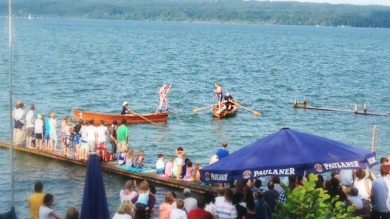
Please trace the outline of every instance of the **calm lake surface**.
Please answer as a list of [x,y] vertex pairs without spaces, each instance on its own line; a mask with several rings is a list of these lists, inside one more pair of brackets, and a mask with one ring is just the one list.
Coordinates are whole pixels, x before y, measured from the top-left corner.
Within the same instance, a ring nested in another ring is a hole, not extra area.
[[[366,102],[370,112],[390,113],[390,29],[247,25],[224,24],[153,22],[65,19],[28,19],[16,18],[14,24],[14,101],[21,100],[28,105],[35,104],[38,113],[56,112],[60,121],[74,109],[108,113],[119,113],[122,101],[127,100],[130,108],[139,113],[154,112],[158,104],[158,89],[163,83],[174,84],[169,96],[170,110],[181,110],[183,112],[169,115],[169,120],[162,128],[147,124],[130,125],[130,146],[136,150],[144,149],[146,165],[154,165],[158,153],[163,153],[167,157],[174,155],[174,148],[181,146],[188,152],[188,158],[205,165],[223,140],[229,141],[228,149],[232,152],[285,126],[336,140],[370,150],[373,125],[378,124],[377,143],[377,159],[390,153],[390,117],[378,117],[356,116],[350,113],[313,111],[291,108],[295,97],[301,102],[305,96],[309,105],[346,109],[353,109],[356,103],[362,108]],[[53,209],[63,215],[69,206],[75,206],[80,209],[84,184],[85,168],[17,152],[15,152],[16,205],[19,218],[28,218],[27,198],[33,191],[33,185],[36,180],[43,180],[44,192],[54,194],[55,202]],[[255,117],[244,109],[240,109],[235,118],[215,120],[208,109],[192,115],[191,109],[213,103],[213,82],[218,82],[243,105],[262,112],[263,116]],[[0,17],[0,141],[9,141],[8,124],[8,47],[7,20]],[[9,209],[10,195],[9,154],[8,150],[0,149],[0,213]],[[115,212],[119,204],[119,192],[127,178],[103,172],[111,214]],[[158,186],[159,204],[166,189]]]

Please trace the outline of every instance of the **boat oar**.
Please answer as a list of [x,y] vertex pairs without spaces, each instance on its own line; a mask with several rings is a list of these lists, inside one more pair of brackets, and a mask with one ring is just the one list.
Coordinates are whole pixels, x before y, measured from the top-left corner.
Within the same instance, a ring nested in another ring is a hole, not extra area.
[[192,112],[194,113],[202,110],[205,109],[215,106],[217,104],[214,104],[210,105],[198,108],[193,109]]
[[251,112],[257,116],[258,115],[262,115],[262,113],[255,111],[244,106],[236,102],[234,103],[241,107]]
[[129,111],[136,115],[141,117],[142,118],[146,121],[150,122],[150,123],[155,125],[161,127],[161,124],[156,123],[146,118],[140,114],[137,113],[129,109]]
[[159,105],[155,112],[155,114],[161,109],[165,99],[168,94],[169,93],[172,86],[172,85],[171,83],[167,90],[167,92],[163,97],[161,100]]

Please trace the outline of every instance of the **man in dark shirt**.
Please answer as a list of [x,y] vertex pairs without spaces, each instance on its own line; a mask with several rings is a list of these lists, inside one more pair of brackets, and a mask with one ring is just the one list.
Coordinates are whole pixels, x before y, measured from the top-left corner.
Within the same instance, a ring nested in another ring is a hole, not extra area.
[[230,94],[231,93],[227,92],[224,98],[225,104],[227,110],[231,110],[233,108],[234,102],[233,103],[234,99]]
[[124,101],[122,105],[123,107],[121,113],[121,115],[124,115],[130,113],[130,110],[127,109],[128,103],[127,101]]
[[225,148],[227,148],[227,142],[225,141],[223,142],[222,143],[222,148],[218,149],[216,153],[217,157],[218,155],[218,160],[220,160],[225,157],[229,155],[229,151]]
[[279,192],[275,190],[274,189],[274,184],[273,182],[269,182],[268,185],[268,189],[265,193],[264,191],[264,199],[268,204],[271,211],[271,212],[275,212],[275,210],[276,200],[277,200],[279,196]]

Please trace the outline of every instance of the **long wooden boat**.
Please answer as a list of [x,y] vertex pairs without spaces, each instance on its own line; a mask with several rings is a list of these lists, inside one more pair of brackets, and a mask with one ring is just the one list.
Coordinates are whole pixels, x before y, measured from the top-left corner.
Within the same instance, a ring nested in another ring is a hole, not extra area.
[[238,105],[233,105],[233,109],[229,110],[220,110],[218,106],[218,103],[217,106],[216,106],[212,108],[212,112],[214,116],[214,117],[219,118],[223,118],[235,116],[236,113],[238,109]]
[[117,120],[118,124],[120,124],[122,119],[126,119],[127,123],[127,124],[134,123],[140,123],[161,122],[166,122],[168,118],[169,112],[163,113],[159,113],[153,114],[155,113],[147,114],[130,114],[124,115],[110,114],[106,114],[90,112],[78,110],[72,110],[72,112],[77,122],[81,119],[84,120],[92,120],[93,118],[95,125],[100,124],[101,119],[102,120],[107,124],[111,124],[113,120]]

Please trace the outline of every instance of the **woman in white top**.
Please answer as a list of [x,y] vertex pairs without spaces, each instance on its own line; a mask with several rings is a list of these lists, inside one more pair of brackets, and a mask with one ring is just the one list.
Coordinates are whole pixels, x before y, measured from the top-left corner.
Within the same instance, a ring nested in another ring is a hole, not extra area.
[[357,190],[358,188],[358,193],[361,198],[366,200],[370,200],[371,192],[371,182],[366,177],[365,179],[366,174],[365,170],[361,169],[358,169],[355,173],[356,177],[357,177],[353,184],[353,188],[354,186]]
[[52,113],[49,121],[50,129],[50,145],[52,146],[51,151],[55,151],[57,152],[58,137],[57,136],[57,127],[56,114],[54,113]]
[[43,127],[44,123],[43,120],[43,116],[40,114],[38,114],[34,124],[35,142],[35,148],[41,151],[43,150]]
[[135,211],[135,209],[134,205],[131,203],[132,202],[127,200],[123,202],[122,203],[118,210],[115,214],[112,219],[132,219]]
[[[127,180],[125,184],[125,190],[121,190],[120,193],[120,199],[122,204],[125,201],[131,201],[137,194],[137,192],[132,190],[133,184],[133,182],[131,180]],[[136,187],[136,181],[134,181],[134,187],[135,189]]]
[[48,219],[53,218],[62,219],[62,217],[60,216],[51,209],[49,208],[53,203],[54,202],[53,195],[49,194],[46,194],[44,197],[43,204],[39,209],[39,219]]

